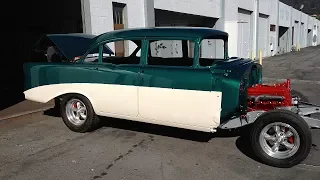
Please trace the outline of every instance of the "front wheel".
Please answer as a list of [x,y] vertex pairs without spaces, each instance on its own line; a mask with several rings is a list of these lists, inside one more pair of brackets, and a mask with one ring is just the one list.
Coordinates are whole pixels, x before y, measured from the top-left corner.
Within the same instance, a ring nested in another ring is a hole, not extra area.
[[291,167],[296,165],[302,162],[308,155],[310,153],[312,142],[311,132],[307,124],[300,116],[289,111],[281,110],[275,110],[266,113],[260,116],[253,125],[251,133],[251,145],[253,150],[256,155],[262,162],[272,166],[284,168]]

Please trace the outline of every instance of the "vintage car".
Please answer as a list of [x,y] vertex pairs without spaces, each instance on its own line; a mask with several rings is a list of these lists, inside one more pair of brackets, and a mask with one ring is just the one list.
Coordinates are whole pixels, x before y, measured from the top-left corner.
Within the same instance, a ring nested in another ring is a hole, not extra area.
[[[47,36],[53,39],[59,38],[59,43],[53,45],[65,56],[65,61],[47,61],[46,57],[43,61],[28,62],[24,64],[25,82],[25,98],[29,100],[44,103],[57,98],[61,109],[61,116],[66,126],[71,130],[77,132],[86,132],[94,130],[99,127],[101,117],[103,116],[162,125],[212,133],[220,129],[236,129],[249,126],[251,146],[256,156],[263,162],[272,166],[281,167],[291,167],[303,161],[308,155],[311,149],[312,139],[310,128],[320,128],[320,121],[309,116],[320,111],[318,106],[302,102],[291,93],[290,81],[279,84],[262,84],[262,66],[253,60],[234,57],[228,58],[228,33],[208,28],[186,27],[158,27],[156,28],[143,28],[119,30],[105,33],[95,37],[77,34]],[[82,38],[87,36],[84,46],[78,41],[69,40],[70,36]]]

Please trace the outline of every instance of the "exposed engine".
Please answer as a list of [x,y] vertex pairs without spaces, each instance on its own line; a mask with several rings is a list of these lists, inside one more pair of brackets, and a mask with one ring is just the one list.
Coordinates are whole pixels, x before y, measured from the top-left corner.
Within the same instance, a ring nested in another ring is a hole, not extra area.
[[265,84],[258,84],[253,86],[248,89],[248,111],[262,110],[267,111],[274,109],[275,109],[280,106],[292,106],[292,100],[290,84],[290,80],[287,80],[287,82],[280,84],[267,85]]

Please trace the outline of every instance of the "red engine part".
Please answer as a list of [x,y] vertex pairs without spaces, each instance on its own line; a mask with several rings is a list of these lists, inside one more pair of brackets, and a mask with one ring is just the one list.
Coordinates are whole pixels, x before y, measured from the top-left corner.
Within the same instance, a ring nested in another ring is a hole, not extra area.
[[290,84],[290,80],[288,78],[287,82],[280,84],[267,85],[265,84],[258,84],[253,86],[248,89],[248,111],[263,110],[268,111],[280,106],[292,106],[292,100]]

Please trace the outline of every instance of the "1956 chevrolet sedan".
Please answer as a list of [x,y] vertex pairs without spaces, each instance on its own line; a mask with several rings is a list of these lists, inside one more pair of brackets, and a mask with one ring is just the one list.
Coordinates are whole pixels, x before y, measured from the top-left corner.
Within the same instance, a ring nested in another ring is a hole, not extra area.
[[208,28],[174,27],[163,27],[161,28],[146,28],[119,30],[105,33],[98,36],[79,34],[48,35],[37,46],[38,59],[24,64],[25,80],[25,99],[45,103],[53,99],[58,99],[61,109],[62,119],[69,129],[76,132],[88,132],[98,127],[100,121],[99,117],[105,116],[169,126],[211,133],[215,133],[219,129],[234,129],[244,127],[250,127],[250,139],[253,151],[260,160],[267,164],[278,167],[291,167],[303,161],[309,154],[312,142],[310,128],[320,128],[320,121],[309,116],[319,111],[319,107],[305,102],[301,102],[299,97],[292,94],[289,80],[281,84],[262,84],[262,66],[251,59],[228,58],[228,33]]

